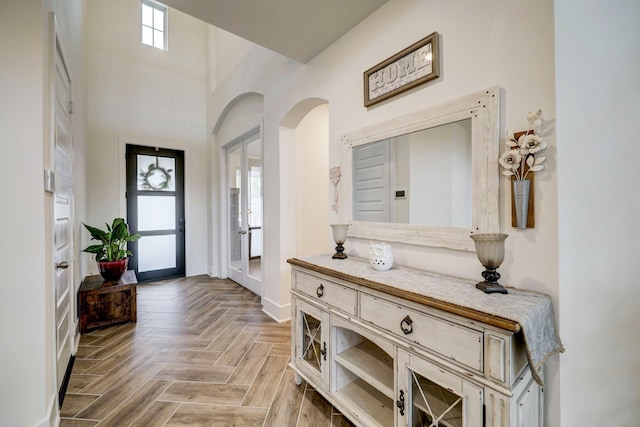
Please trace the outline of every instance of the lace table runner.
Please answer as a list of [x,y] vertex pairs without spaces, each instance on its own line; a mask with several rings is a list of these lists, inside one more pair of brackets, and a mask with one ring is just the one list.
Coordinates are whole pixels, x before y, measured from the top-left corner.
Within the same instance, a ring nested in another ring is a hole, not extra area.
[[475,288],[475,281],[404,267],[394,267],[387,271],[373,270],[365,259],[354,257],[343,260],[333,260],[330,254],[325,254],[298,258],[302,261],[344,274],[355,278],[373,282],[397,289],[473,310],[479,312],[517,322],[521,327],[525,341],[527,354],[535,381],[543,387],[542,372],[545,361],[554,354],[565,352],[556,330],[551,301],[549,295],[509,288],[507,294],[487,294]]

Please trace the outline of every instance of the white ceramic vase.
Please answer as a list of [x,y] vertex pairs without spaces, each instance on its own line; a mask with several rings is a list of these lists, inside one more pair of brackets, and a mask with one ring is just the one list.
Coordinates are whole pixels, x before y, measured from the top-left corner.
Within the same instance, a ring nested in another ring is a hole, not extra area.
[[370,257],[369,262],[371,267],[376,270],[383,271],[389,270],[393,265],[394,259],[392,250],[390,245],[384,243],[378,244],[374,244],[372,241],[370,244]]

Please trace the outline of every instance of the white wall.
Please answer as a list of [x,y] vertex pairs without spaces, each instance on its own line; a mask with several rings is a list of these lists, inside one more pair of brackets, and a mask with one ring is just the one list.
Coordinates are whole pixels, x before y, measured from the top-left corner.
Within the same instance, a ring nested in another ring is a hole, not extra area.
[[[232,73],[238,62],[249,50],[254,44],[227,31],[212,26],[208,26],[209,40],[209,56],[211,71],[210,88],[212,89],[216,87],[218,81],[223,81]],[[218,60],[218,58],[224,58],[224,60]]]
[[[3,299],[0,314],[2,325],[2,342],[12,344],[0,346],[1,371],[0,414],[2,423],[12,425],[35,425],[46,417],[48,400],[52,396],[50,332],[46,326],[47,317],[51,312],[46,306],[52,301],[47,289],[47,260],[45,222],[45,207],[49,201],[42,190],[42,172],[44,164],[43,140],[44,128],[43,82],[46,54],[43,43],[47,34],[40,2],[16,3],[9,4],[4,2],[0,15],[0,50],[5,58],[13,55],[13,60],[0,62],[2,99],[0,112],[4,157],[1,182],[3,198],[19,209],[2,209],[2,223],[11,225],[3,227],[3,237],[0,243],[3,275],[2,286]],[[29,307],[29,316],[24,311],[25,307]]]
[[[88,151],[89,223],[95,225],[111,222],[115,216],[126,216],[123,146],[127,143],[185,150],[186,274],[191,275],[206,273],[207,266],[207,196],[208,192],[206,107],[207,79],[207,24],[169,8],[168,39],[168,52],[143,45],[140,41],[140,2],[136,0],[114,0],[108,2],[88,1],[87,24],[89,28],[87,64],[88,78]],[[88,243],[88,233],[83,233],[84,243]]]
[[410,183],[409,187],[410,207],[410,221],[414,224],[425,224],[437,226],[471,227],[472,220],[471,140],[471,119],[444,126],[440,126],[423,131],[419,135],[414,133],[395,139],[410,146]]
[[603,425],[637,426],[640,419],[640,318],[639,312],[640,288],[638,273],[640,230],[637,225],[640,214],[640,192],[636,187],[640,146],[632,125],[638,122],[637,104],[640,97],[640,3],[636,1],[592,1],[565,0],[556,2],[556,59],[558,158],[560,301],[559,311],[566,354],[559,359],[562,395],[561,426]]
[[[3,296],[0,305],[0,367],[0,424],[10,426],[44,426],[54,423],[58,413],[56,399],[54,315],[52,248],[52,199],[43,189],[43,168],[51,168],[50,85],[50,58],[52,42],[50,36],[49,11],[55,12],[58,20],[59,35],[74,84],[73,102],[81,110],[84,106],[84,89],[82,83],[82,44],[84,0],[52,1],[4,2],[0,3],[0,50],[3,59],[0,63],[0,127],[2,134],[3,166],[0,170],[0,184],[5,204],[0,219],[4,225],[0,242],[0,267],[3,272],[0,288]],[[73,119],[75,173],[82,179],[84,167],[82,157],[84,138],[83,114],[79,112]],[[85,199],[82,184],[75,186],[76,215],[82,217]],[[78,276],[77,263],[74,268]]]
[[[290,284],[289,267],[285,259],[293,254],[284,236],[288,236],[287,225],[280,220],[286,212],[282,178],[290,175],[290,168],[295,167],[285,150],[291,146],[291,137],[279,127],[291,109],[304,99],[319,98],[326,99],[331,107],[329,112],[330,166],[342,164],[340,135],[374,123],[446,101],[498,84],[503,88],[501,135],[508,129],[518,130],[528,125],[526,118],[527,112],[541,107],[551,123],[555,120],[553,4],[551,0],[532,3],[492,1],[478,2],[472,1],[450,2],[391,0],[321,54],[304,66],[255,46],[239,62],[227,79],[220,81],[209,99],[209,120],[210,126],[238,94],[256,92],[264,95],[265,193],[265,293],[283,313]],[[550,293],[556,308],[558,304],[558,240],[555,133],[548,134],[548,169],[538,175],[536,186],[536,229],[522,230],[511,228],[507,180],[501,180],[500,209],[502,230],[510,234],[505,262],[501,268],[503,284]],[[363,107],[362,90],[362,72],[424,37],[437,30],[442,38],[442,74],[440,78],[368,109]],[[472,253],[396,244],[393,249],[397,263],[470,278],[480,277],[482,267]],[[546,393],[549,425],[557,425],[560,415],[560,402],[557,355],[549,363]],[[351,239],[346,246],[350,254],[368,255],[368,242]],[[348,191],[349,183],[340,182],[340,192]],[[331,214],[330,222],[347,219]]]
[[333,242],[329,224],[329,212],[328,208],[331,204],[329,198],[329,175],[328,104],[323,104],[310,111],[302,120],[295,129],[294,133],[295,143],[295,164],[296,170],[295,179],[287,183],[296,188],[296,256],[303,256],[326,252]]

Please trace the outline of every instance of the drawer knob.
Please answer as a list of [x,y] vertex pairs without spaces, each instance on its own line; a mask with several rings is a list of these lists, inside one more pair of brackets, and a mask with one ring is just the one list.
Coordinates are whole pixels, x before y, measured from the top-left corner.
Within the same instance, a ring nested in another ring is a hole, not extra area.
[[400,327],[402,331],[405,335],[412,333],[413,329],[413,325],[412,327],[413,322],[409,315],[408,315],[400,322]]
[[320,285],[316,291],[318,297],[322,297],[324,293],[324,287],[321,283]]

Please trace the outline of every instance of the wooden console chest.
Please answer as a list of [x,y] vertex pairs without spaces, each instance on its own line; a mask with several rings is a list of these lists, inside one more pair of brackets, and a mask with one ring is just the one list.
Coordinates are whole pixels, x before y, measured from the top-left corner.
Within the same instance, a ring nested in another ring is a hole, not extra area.
[[136,322],[136,289],[137,279],[133,270],[127,270],[118,282],[107,282],[99,275],[88,276],[83,280],[78,293],[78,303],[80,322],[80,332],[83,334],[96,328],[131,321]]
[[[473,282],[409,269],[399,266],[388,272],[375,272],[363,259],[332,260],[330,255],[287,260],[292,266],[292,321],[291,366],[295,371],[298,385],[304,379],[356,425],[370,427],[444,426],[537,427],[544,425],[544,404],[543,389],[534,379],[527,358],[522,325],[515,321],[430,296],[437,289],[457,288],[462,296],[477,295],[484,301],[495,299],[476,290]],[[520,302],[522,297],[514,289],[504,304]],[[529,297],[542,304],[546,297]]]

